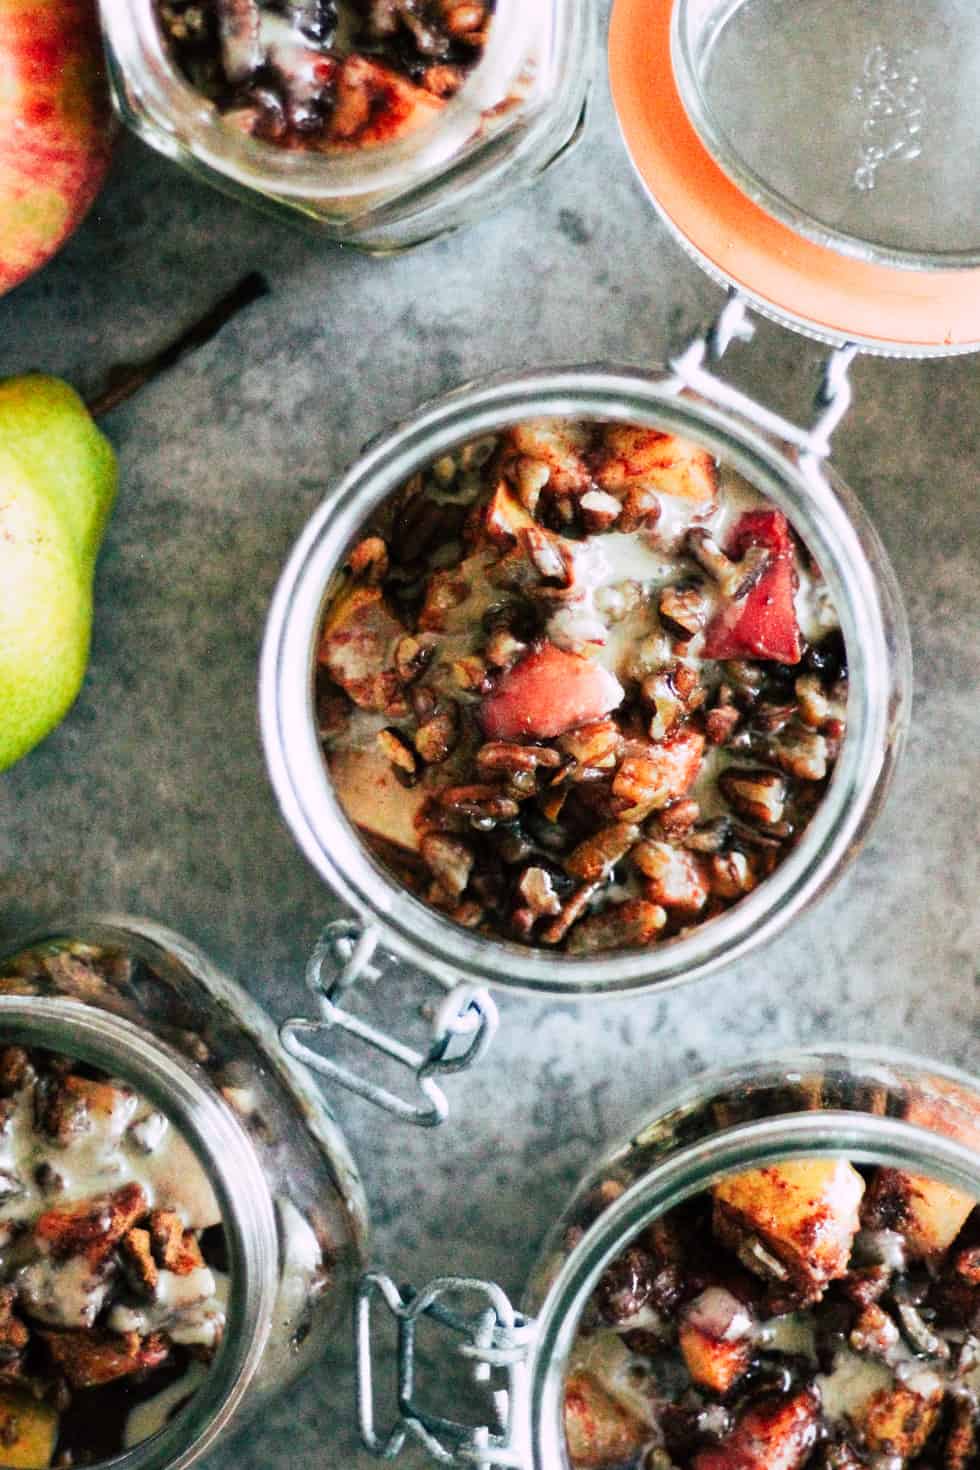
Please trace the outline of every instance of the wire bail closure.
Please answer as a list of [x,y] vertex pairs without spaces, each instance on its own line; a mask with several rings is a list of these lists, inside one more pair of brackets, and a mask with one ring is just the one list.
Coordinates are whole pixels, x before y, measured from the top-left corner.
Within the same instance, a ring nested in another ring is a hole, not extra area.
[[677,393],[689,387],[723,408],[737,412],[758,426],[797,447],[803,457],[818,462],[829,456],[831,436],[849,409],[852,399],[849,368],[858,350],[856,343],[848,343],[834,350],[825,362],[814,405],[818,416],[810,429],[800,428],[718,377],[707,368],[718,363],[734,340],[751,341],[756,330],[744,299],[736,290],[730,289],[726,304],[710,328],[670,360],[668,364],[674,376],[667,386]]
[[[447,1119],[450,1105],[435,1078],[470,1069],[481,1059],[495,1036],[499,1019],[496,1004],[486,989],[460,983],[446,993],[433,1018],[433,1040],[426,1054],[411,1048],[386,1031],[349,1013],[342,1005],[343,998],[362,978],[374,982],[384,974],[384,965],[376,961],[380,931],[352,920],[338,920],[325,927],[308,962],[306,978],[316,1000],[320,1018],[293,1017],[280,1026],[279,1036],[288,1053],[318,1074],[327,1077],[396,1117],[421,1127],[436,1127]],[[337,1028],[412,1071],[425,1103],[411,1102],[308,1046],[301,1038],[318,1037]],[[456,1037],[470,1038],[463,1052],[449,1057],[448,1050]]]
[[[361,1278],[355,1303],[355,1326],[358,1422],[363,1445],[376,1457],[389,1462],[398,1457],[409,1438],[419,1442],[439,1464],[490,1470],[528,1470],[527,1442],[528,1359],[536,1325],[515,1311],[505,1293],[494,1283],[462,1277],[437,1278],[418,1293],[410,1287],[399,1288],[391,1277],[374,1270]],[[507,1386],[492,1393],[498,1427],[467,1425],[426,1412],[415,1403],[417,1325],[425,1315],[463,1338],[455,1350],[471,1363],[475,1383],[489,1383],[494,1372],[504,1374]],[[399,1417],[385,1434],[375,1429],[371,1310],[374,1297],[379,1295],[398,1323],[397,1373]],[[445,1297],[475,1294],[486,1298],[486,1307],[465,1317],[445,1305]]]

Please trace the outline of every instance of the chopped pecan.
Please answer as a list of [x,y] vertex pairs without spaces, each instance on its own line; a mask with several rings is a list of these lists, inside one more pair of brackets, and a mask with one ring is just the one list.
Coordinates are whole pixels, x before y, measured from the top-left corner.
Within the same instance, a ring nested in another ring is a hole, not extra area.
[[590,534],[602,533],[610,529],[618,520],[623,509],[622,503],[615,497],[601,490],[590,490],[580,498],[579,506],[585,531]]
[[631,861],[646,880],[646,894],[651,901],[664,907],[687,914],[699,913],[709,897],[709,887],[702,860],[667,843],[645,839],[636,845],[631,854]]
[[147,1229],[133,1228],[121,1240],[121,1251],[127,1275],[137,1288],[150,1297],[155,1295],[159,1280],[159,1271],[152,1254],[150,1233]]
[[512,775],[517,772],[534,772],[541,768],[553,769],[561,765],[561,756],[553,747],[536,744],[525,745],[507,741],[490,741],[481,746],[476,756],[476,765],[480,775],[489,778]]
[[610,769],[614,766],[623,746],[623,735],[617,723],[609,718],[582,725],[559,736],[557,742],[559,749],[580,767],[596,767]]
[[705,725],[706,737],[709,744],[720,746],[726,745],[732,737],[742,718],[741,711],[732,703],[720,703],[708,711],[705,717]]
[[614,777],[611,792],[628,808],[620,813],[624,820],[641,820],[651,812],[684,795],[693,783],[700,768],[705,744],[704,736],[692,729],[684,727],[661,742],[636,743],[640,753],[633,755],[630,746]]
[[560,914],[539,935],[541,942],[547,945],[556,945],[563,940],[571,927],[582,915],[598,886],[594,883],[582,883],[563,904]]
[[417,637],[407,635],[399,640],[395,648],[394,657],[395,668],[404,685],[411,684],[422,674],[431,661],[436,651],[437,645],[436,636],[429,634],[422,634]]
[[668,630],[685,638],[691,638],[703,628],[707,620],[708,609],[702,586],[697,582],[666,587],[661,591],[658,608],[661,619],[668,626]]
[[0,1364],[5,1368],[22,1353],[27,1346],[30,1336],[28,1328],[13,1312],[17,1297],[16,1287],[11,1286],[0,1287]]
[[325,623],[318,652],[318,659],[336,683],[360,706],[370,710],[403,713],[405,708],[398,673],[389,664],[389,652],[405,632],[405,627],[387,607],[381,588],[353,583],[335,602]]
[[561,901],[555,889],[551,873],[546,869],[539,866],[532,866],[525,870],[518,883],[518,892],[524,900],[534,919],[543,916],[557,916],[561,911]]
[[57,1256],[84,1255],[91,1267],[105,1260],[149,1206],[143,1190],[137,1183],[130,1183],[109,1194],[77,1202],[63,1208],[50,1210],[40,1215],[35,1226],[35,1238]]
[[454,898],[459,898],[466,888],[473,868],[473,855],[465,845],[457,839],[439,833],[430,833],[422,838],[420,848],[423,859],[444,891]]
[[459,739],[459,712],[455,702],[446,702],[431,718],[419,726],[414,737],[415,749],[427,765],[441,764],[451,754]]
[[566,947],[570,954],[583,955],[613,949],[641,947],[651,942],[665,925],[667,916],[662,906],[640,899],[629,899],[623,903],[610,906],[598,913],[580,920],[570,932]]
[[98,1330],[82,1332],[65,1332],[45,1331],[39,1333],[57,1369],[74,1389],[94,1388],[127,1376],[157,1368],[166,1361],[170,1353],[169,1346],[161,1335],[153,1334],[143,1339],[135,1332],[120,1334]]
[[377,732],[377,743],[383,755],[396,769],[412,779],[418,774],[418,758],[405,736],[396,727],[388,727]]
[[729,767],[719,776],[719,786],[726,800],[733,809],[748,820],[766,826],[773,826],[782,820],[787,796],[786,783],[778,773],[770,770]]
[[380,536],[370,536],[358,543],[351,552],[349,559],[349,567],[355,580],[373,585],[380,585],[387,576],[390,564],[387,545]]
[[594,882],[607,878],[616,864],[620,861],[640,837],[640,828],[628,823],[614,823],[592,834],[581,842],[564,860],[564,866],[569,875],[585,882]]
[[651,489],[641,485],[634,485],[627,490],[623,498],[621,514],[617,523],[617,530],[626,535],[642,529],[650,529],[655,525],[661,515],[661,503],[658,495]]
[[735,850],[725,853],[717,853],[710,858],[709,867],[709,879],[712,891],[717,897],[728,900],[734,900],[751,891],[755,886],[755,878],[747,857],[741,852]]
[[499,786],[474,784],[468,786],[448,787],[439,792],[436,798],[439,805],[450,814],[467,818],[474,822],[487,823],[492,827],[497,823],[513,820],[519,813],[518,803]]
[[0,1097],[5,1098],[11,1097],[29,1082],[34,1074],[26,1049],[13,1045],[0,1048]]

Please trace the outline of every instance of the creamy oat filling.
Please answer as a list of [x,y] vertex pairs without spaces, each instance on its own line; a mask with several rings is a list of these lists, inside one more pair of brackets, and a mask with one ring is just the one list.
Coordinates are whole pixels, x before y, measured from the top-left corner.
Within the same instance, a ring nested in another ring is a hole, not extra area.
[[656,431],[613,425],[536,421],[466,447],[412,478],[367,528],[331,594],[320,641],[317,704],[324,750],[338,795],[350,818],[412,891],[462,925],[523,942],[583,954],[657,943],[719,913],[753,889],[797,843],[826,787],[845,731],[848,670],[838,620],[820,572],[778,511],[742,479],[693,444]]
[[265,142],[289,149],[343,151],[395,140],[435,117],[481,58],[493,10],[493,0],[157,0],[161,24],[175,58],[188,81],[214,103],[230,125]]
[[[980,1462],[980,1213],[975,1200],[931,1179],[893,1168],[857,1169],[844,1159],[799,1160],[730,1177],[651,1225],[605,1272],[585,1312],[566,1375],[565,1424],[573,1470],[867,1470],[976,1470]],[[583,1209],[582,1228],[622,1191],[610,1180]]]
[[220,1210],[206,1175],[192,1150],[165,1116],[127,1085],[59,1055],[9,1045],[0,1050],[0,1465],[33,1467],[81,1465],[105,1459],[155,1432],[198,1390],[223,1334],[228,1285]]

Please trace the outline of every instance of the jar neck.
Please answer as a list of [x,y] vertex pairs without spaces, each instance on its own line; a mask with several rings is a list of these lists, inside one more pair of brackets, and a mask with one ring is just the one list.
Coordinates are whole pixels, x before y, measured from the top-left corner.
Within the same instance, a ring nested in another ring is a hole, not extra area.
[[[980,1153],[961,1142],[895,1118],[848,1108],[807,1111],[801,1088],[800,1112],[789,1111],[722,1129],[710,1126],[717,1100],[760,1076],[760,1067],[751,1065],[690,1084],[668,1100],[628,1147],[662,1146],[664,1152],[595,1222],[571,1252],[548,1289],[538,1311],[529,1397],[533,1470],[549,1470],[567,1464],[562,1406],[565,1370],[583,1310],[605,1269],[648,1224],[725,1176],[798,1157],[846,1158],[856,1164],[888,1166],[927,1175],[980,1200]],[[908,1085],[928,1087],[930,1079],[953,1084],[976,1102],[976,1119],[980,1120],[980,1098],[974,1078],[901,1053],[858,1047],[784,1058],[771,1073],[797,1083],[831,1064],[862,1067],[881,1084],[902,1094]],[[696,1111],[704,1118],[703,1135],[688,1144],[674,1141],[690,1134]],[[609,1159],[621,1158],[625,1150],[617,1150]]]
[[231,1291],[223,1342],[205,1380],[185,1409],[156,1435],[112,1461],[114,1470],[183,1470],[204,1455],[231,1420],[258,1367],[269,1332],[276,1293],[278,1248],[274,1207],[258,1158],[240,1122],[191,1063],[131,1022],[73,1000],[0,996],[0,1033],[9,1041],[68,1054],[125,1081],[160,1109],[195,1152],[218,1199],[230,1261]]

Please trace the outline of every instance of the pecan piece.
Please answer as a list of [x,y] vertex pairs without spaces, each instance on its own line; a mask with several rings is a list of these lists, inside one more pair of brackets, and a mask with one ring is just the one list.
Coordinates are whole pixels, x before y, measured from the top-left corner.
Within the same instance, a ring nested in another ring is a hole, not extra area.
[[766,826],[774,826],[782,820],[787,796],[786,783],[779,774],[771,770],[730,767],[719,776],[719,787],[730,806],[748,821]]
[[543,916],[557,916],[561,911],[561,901],[555,890],[552,875],[545,869],[539,866],[526,868],[519,881],[517,887],[519,893],[524,900],[534,919]]
[[454,899],[459,898],[467,887],[474,862],[473,854],[462,842],[449,836],[431,832],[422,838],[420,848],[423,859],[442,889]]
[[49,1249],[54,1256],[84,1255],[90,1266],[96,1266],[105,1260],[149,1206],[142,1187],[131,1182],[110,1194],[74,1203],[68,1207],[48,1211],[40,1215],[35,1226],[35,1239]]
[[679,635],[685,639],[691,638],[703,628],[707,620],[707,604],[701,584],[680,584],[662,589],[657,607],[661,618],[668,627],[668,631]]
[[120,1334],[92,1329],[83,1333],[44,1331],[39,1334],[44,1342],[59,1373],[76,1389],[94,1388],[124,1377],[156,1368],[166,1361],[171,1350],[162,1335],[154,1334],[143,1339],[135,1332]]
[[704,907],[710,893],[702,860],[665,842],[645,840],[638,843],[631,853],[631,861],[645,879],[646,896],[654,903],[687,914],[696,914]]
[[377,743],[383,755],[394,767],[406,777],[414,779],[418,772],[418,758],[404,735],[396,727],[386,727],[377,733]]
[[586,882],[600,881],[608,877],[614,867],[640,838],[640,828],[628,823],[614,823],[592,834],[575,847],[564,861],[564,866],[569,875]]
[[631,899],[621,904],[609,907],[598,913],[581,920],[570,932],[566,948],[569,954],[584,955],[616,949],[641,947],[651,942],[666,923],[667,915],[662,907],[642,899]]
[[415,748],[421,758],[429,765],[440,764],[446,760],[456,746],[459,736],[459,712],[455,703],[449,703],[418,727],[414,737]]
[[389,570],[389,558],[387,545],[381,537],[370,536],[358,543],[351,552],[349,559],[350,572],[356,581],[378,586],[385,580]]
[[711,857],[709,865],[709,879],[712,891],[717,897],[728,900],[738,899],[755,888],[755,878],[747,857],[736,849],[727,853],[717,853]]
[[497,786],[475,784],[470,786],[448,787],[439,792],[436,799],[439,805],[448,813],[491,825],[512,820],[519,814],[518,803],[501,788]]
[[559,915],[541,933],[539,937],[542,943],[555,946],[563,940],[571,927],[581,916],[599,885],[592,883],[582,883],[571,895],[564,904]]
[[479,774],[485,777],[510,776],[517,772],[534,772],[540,768],[552,769],[561,765],[561,757],[558,751],[549,746],[533,744],[524,745],[507,741],[491,741],[484,744],[476,754],[476,764]]
[[150,1297],[155,1295],[159,1281],[159,1271],[152,1253],[150,1231],[145,1229],[133,1228],[121,1240],[121,1252],[128,1277],[142,1293]]

